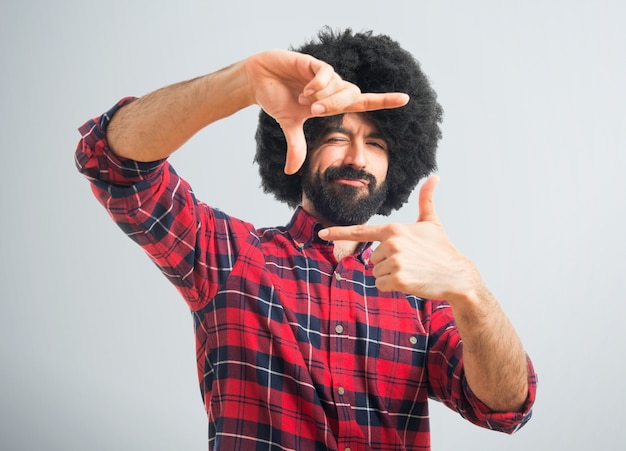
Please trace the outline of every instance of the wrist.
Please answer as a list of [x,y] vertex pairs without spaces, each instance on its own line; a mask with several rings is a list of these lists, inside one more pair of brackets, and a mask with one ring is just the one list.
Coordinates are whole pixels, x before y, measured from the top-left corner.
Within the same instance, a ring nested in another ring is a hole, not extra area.
[[[254,96],[246,68],[246,60],[242,60],[201,78],[201,86],[199,94],[199,99],[203,99],[201,103],[210,122],[226,117],[255,103]],[[219,102],[206,102],[204,99],[219,99]]]
[[249,71],[249,65],[256,56],[254,55],[243,60],[237,62],[223,69],[231,83],[231,88],[233,93],[237,98],[240,105],[240,109],[256,104],[255,91],[252,78]]
[[498,306],[498,302],[486,285],[477,269],[472,262],[466,259],[461,270],[457,271],[454,279],[456,283],[452,288],[445,298],[452,307],[456,317],[461,316],[476,319],[485,317]]

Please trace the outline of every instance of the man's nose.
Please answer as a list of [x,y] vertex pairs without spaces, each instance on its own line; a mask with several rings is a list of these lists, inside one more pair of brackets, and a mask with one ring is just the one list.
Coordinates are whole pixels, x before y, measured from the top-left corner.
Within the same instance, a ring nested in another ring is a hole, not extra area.
[[348,148],[346,154],[344,158],[344,164],[350,166],[361,169],[366,167],[367,159],[366,160],[365,146],[363,142],[358,140],[354,140]]

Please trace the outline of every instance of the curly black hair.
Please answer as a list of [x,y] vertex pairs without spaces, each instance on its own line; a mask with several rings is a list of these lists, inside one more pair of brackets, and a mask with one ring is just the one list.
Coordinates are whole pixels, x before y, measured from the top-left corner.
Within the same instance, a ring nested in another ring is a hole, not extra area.
[[[292,50],[311,55],[330,64],[343,79],[355,84],[364,92],[403,92],[410,96],[410,102],[403,107],[364,113],[373,121],[388,144],[389,152],[389,166],[387,175],[388,195],[377,213],[386,216],[406,203],[411,193],[420,180],[436,169],[436,151],[441,132],[439,127],[443,114],[435,92],[414,57],[387,35],[374,35],[372,31],[353,33],[351,29],[336,32],[327,27],[318,32],[318,42],[311,41],[296,49]],[[283,170],[285,165],[287,144],[279,124],[265,112],[261,110],[255,138],[257,145],[255,161],[259,166],[262,189],[294,208],[301,203],[302,191],[300,174],[286,175]],[[337,116],[312,118],[306,121],[304,129],[308,149],[314,149],[320,133],[332,122],[341,121],[342,115]]]

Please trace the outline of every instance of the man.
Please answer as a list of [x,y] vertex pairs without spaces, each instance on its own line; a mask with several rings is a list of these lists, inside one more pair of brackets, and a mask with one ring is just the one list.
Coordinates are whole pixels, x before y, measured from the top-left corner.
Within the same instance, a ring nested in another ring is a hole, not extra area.
[[[387,36],[325,30],[297,51],[266,51],[209,75],[158,90],[140,99],[124,99],[106,114],[84,125],[76,156],[78,169],[90,179],[95,194],[121,228],[145,250],[187,301],[195,321],[198,375],[209,422],[209,449],[379,450],[430,449],[427,397],[437,399],[478,425],[511,433],[528,421],[535,395],[536,376],[517,335],[500,306],[484,284],[475,266],[450,243],[437,217],[432,199],[437,177],[429,176],[419,192],[419,216],[416,224],[371,226],[365,224],[374,213],[387,214],[403,205],[418,182],[435,168],[435,155],[442,112],[431,87],[414,58]],[[288,226],[260,229],[198,201],[187,184],[173,171],[166,158],[200,129],[255,103],[261,107],[256,152],[264,189],[297,209]]]

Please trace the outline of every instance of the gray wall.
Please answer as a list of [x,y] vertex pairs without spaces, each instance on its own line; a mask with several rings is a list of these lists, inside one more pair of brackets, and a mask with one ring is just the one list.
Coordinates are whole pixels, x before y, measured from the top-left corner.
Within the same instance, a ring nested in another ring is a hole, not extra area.
[[[454,243],[474,260],[515,324],[541,377],[534,419],[513,437],[478,429],[436,404],[432,408],[433,449],[494,450],[615,449],[626,443],[623,408],[626,403],[623,325],[625,313],[626,95],[626,8],[621,1],[428,1],[267,1],[263,2],[114,0],[102,2],[24,0],[0,5],[0,149],[2,153],[0,311],[0,448],[10,450],[206,450],[206,420],[197,385],[191,317],[179,296],[141,252],[111,222],[91,194],[87,183],[74,169],[73,152],[79,136],[75,128],[126,95],[141,95],[161,86],[212,71],[260,50],[299,44],[325,24],[388,33],[416,55],[432,82],[446,111],[439,157],[441,182],[434,197],[440,216]],[[256,109],[250,108],[200,133],[172,158],[175,168],[190,181],[200,199],[261,226],[284,224],[291,212],[260,191],[253,156]],[[411,222],[417,217],[416,195],[401,211],[381,221]]]

